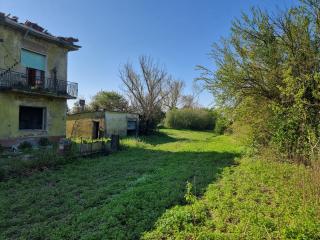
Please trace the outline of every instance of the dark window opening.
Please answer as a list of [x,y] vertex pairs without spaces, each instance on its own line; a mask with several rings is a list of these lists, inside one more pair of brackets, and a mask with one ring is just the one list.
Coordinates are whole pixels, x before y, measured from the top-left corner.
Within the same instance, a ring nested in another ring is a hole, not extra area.
[[97,121],[93,121],[93,134],[92,138],[94,139],[98,139],[100,137],[99,134],[99,130],[100,130],[99,126],[99,122]]
[[44,87],[45,73],[44,71],[31,68],[27,68],[27,76],[28,86],[38,88],[42,88]]
[[127,135],[129,136],[133,136],[137,134],[137,121],[135,120],[128,120],[127,125]]
[[24,129],[43,130],[45,129],[45,108],[36,107],[32,107],[20,106],[19,113],[19,129],[24,130]]

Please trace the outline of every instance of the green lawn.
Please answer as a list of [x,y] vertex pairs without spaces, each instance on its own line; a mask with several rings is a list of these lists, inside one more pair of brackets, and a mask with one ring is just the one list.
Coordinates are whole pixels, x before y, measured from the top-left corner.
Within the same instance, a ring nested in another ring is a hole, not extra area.
[[235,159],[243,149],[230,136],[216,136],[208,132],[203,132],[168,130],[161,130],[158,135],[146,138],[139,141],[128,139],[123,141],[126,148],[122,151],[109,156],[90,159],[83,159],[73,163],[62,166],[58,169],[39,172],[27,177],[23,177],[0,182],[0,239],[138,239],[147,231],[151,230],[156,222],[164,213],[168,209],[177,205],[185,205],[184,195],[186,191],[186,181],[192,182],[194,189],[194,193],[200,197],[206,190],[207,186],[217,178],[224,168],[235,164]]

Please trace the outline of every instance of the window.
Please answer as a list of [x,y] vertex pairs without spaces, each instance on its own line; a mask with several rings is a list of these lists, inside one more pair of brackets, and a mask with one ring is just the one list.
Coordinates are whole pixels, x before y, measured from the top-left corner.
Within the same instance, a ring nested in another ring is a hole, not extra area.
[[136,130],[136,126],[137,124],[136,120],[128,120],[127,125],[127,129],[130,130]]
[[36,53],[25,49],[21,49],[21,63],[24,67],[29,68],[45,71],[46,65],[46,56],[41,54]]
[[46,108],[36,107],[32,107],[20,106],[19,111],[19,129],[22,130],[45,130]]
[[46,59],[45,55],[43,55],[33,52],[29,51],[25,49],[21,49],[21,64],[25,67],[26,67],[27,80],[28,86],[38,88],[43,88],[44,86]]
[[128,119],[127,124],[127,135],[137,135],[138,128],[137,127],[137,121],[132,119]]

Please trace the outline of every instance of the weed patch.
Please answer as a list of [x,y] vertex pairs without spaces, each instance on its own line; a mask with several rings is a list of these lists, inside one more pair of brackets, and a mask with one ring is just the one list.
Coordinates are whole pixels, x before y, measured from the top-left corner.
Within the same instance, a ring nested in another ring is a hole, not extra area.
[[154,230],[144,235],[144,239],[320,239],[320,207],[318,195],[311,191],[314,187],[314,182],[310,181],[312,176],[312,171],[306,167],[283,163],[248,159],[244,159],[239,166],[226,168],[223,172],[222,179],[218,182],[210,185],[204,197],[195,201],[191,204],[186,206],[177,206],[166,212],[157,222]]
[[[199,197],[205,192],[208,184],[217,179],[223,168],[232,165],[243,149],[230,136],[217,136],[208,132],[179,131],[162,129],[158,135],[140,139],[126,139],[121,142],[126,146],[124,150],[115,153],[108,156],[74,161],[60,167],[37,172],[28,177],[15,178],[4,182],[0,182],[0,238],[7,239],[139,239],[144,231],[151,230],[158,218],[168,209],[176,205],[185,205],[185,186],[188,181],[192,183],[192,194]],[[48,156],[50,163],[54,156]]]

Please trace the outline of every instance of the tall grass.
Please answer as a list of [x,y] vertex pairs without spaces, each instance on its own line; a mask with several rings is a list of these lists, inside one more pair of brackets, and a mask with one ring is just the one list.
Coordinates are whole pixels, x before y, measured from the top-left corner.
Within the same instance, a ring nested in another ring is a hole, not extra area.
[[307,168],[303,165],[298,165],[250,158],[242,160],[239,166],[227,168],[223,173],[220,181],[210,185],[204,197],[196,200],[185,206],[177,206],[166,212],[157,222],[154,230],[144,235],[144,239],[320,239],[320,214],[319,191],[319,173],[318,165],[313,168]]

